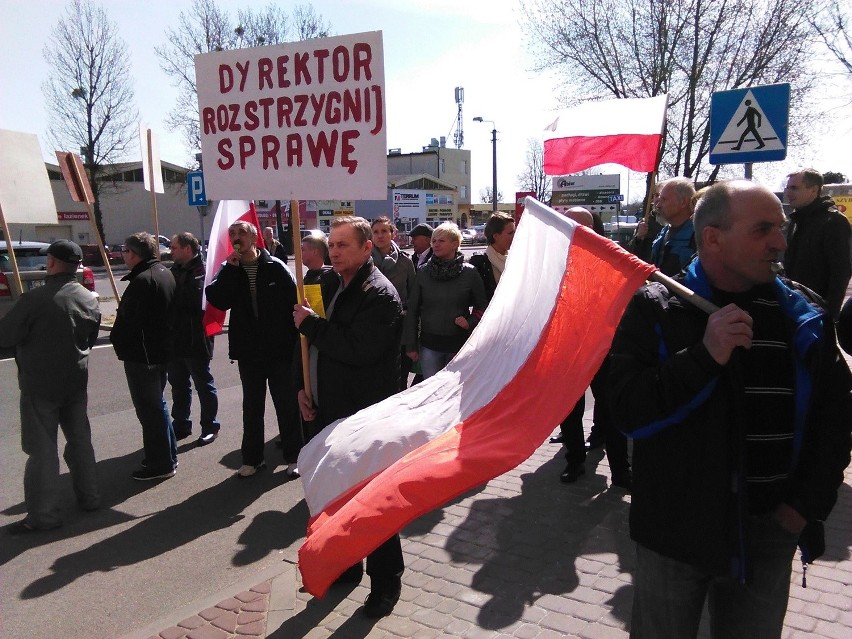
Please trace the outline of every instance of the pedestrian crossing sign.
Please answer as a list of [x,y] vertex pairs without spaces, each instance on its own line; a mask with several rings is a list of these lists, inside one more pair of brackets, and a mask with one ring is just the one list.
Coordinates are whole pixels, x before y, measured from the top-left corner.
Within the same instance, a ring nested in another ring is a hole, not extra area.
[[722,164],[736,164],[782,160],[786,159],[789,112],[790,84],[766,85],[713,93],[711,97],[710,128],[710,163],[715,165]]

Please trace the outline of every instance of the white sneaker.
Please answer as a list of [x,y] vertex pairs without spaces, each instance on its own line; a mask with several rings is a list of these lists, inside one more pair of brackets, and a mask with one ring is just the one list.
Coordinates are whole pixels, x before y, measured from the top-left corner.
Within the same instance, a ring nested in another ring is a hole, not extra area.
[[295,478],[301,477],[296,463],[291,463],[286,466],[285,473],[288,477]]
[[246,478],[255,475],[259,471],[266,467],[265,461],[255,466],[247,465],[242,465],[237,472],[238,477]]

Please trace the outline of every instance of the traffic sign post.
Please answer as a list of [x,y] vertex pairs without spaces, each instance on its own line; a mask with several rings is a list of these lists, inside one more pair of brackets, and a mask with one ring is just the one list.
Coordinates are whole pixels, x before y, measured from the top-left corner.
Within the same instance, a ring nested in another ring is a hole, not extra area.
[[187,172],[187,186],[188,202],[189,206],[205,206],[208,204],[206,197],[203,173],[202,171]]
[[754,162],[777,161],[786,159],[788,132],[790,84],[780,84],[759,86],[712,93],[711,99],[710,128],[710,151],[709,160],[711,164],[746,164]]

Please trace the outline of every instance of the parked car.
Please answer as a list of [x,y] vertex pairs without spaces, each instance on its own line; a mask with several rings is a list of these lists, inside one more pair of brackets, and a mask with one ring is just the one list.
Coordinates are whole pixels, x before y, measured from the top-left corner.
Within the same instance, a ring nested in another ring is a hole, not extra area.
[[461,229],[462,239],[462,244],[473,244],[476,240],[477,232],[475,228],[471,227],[472,228],[467,228]]
[[[34,289],[44,284],[46,276],[48,243],[41,242],[17,241],[12,244],[19,271],[24,292]],[[0,241],[0,317],[4,316],[18,298],[13,283],[14,276],[6,241]],[[91,268],[81,265],[77,271],[77,280],[97,297],[94,274]]]
[[480,224],[482,225],[477,225],[472,228],[475,230],[476,235],[475,236],[474,243],[483,244],[487,242],[485,234],[485,224]]

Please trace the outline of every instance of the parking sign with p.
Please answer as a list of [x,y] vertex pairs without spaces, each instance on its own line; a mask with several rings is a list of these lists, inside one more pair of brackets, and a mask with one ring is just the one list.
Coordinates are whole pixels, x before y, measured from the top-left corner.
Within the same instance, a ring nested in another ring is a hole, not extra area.
[[188,204],[191,206],[207,206],[207,202],[205,190],[203,172],[199,171],[195,171],[187,173],[187,182]]

